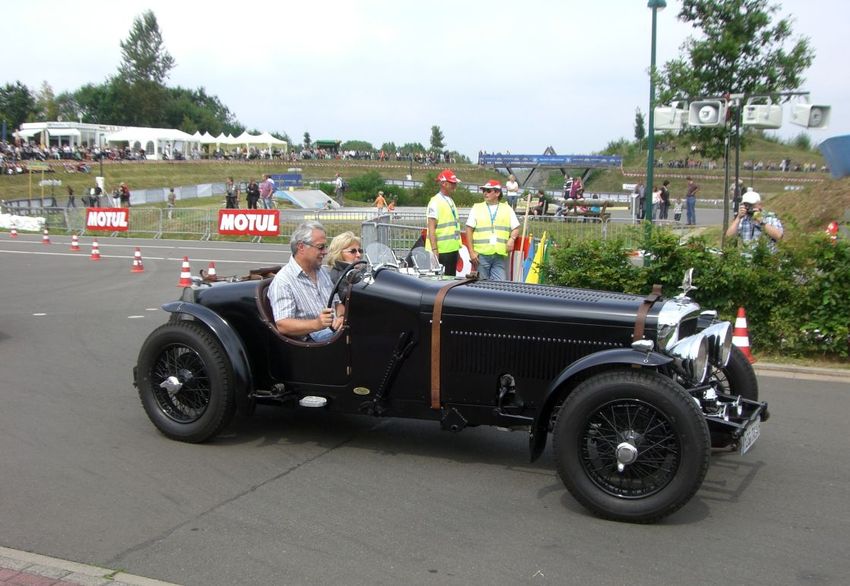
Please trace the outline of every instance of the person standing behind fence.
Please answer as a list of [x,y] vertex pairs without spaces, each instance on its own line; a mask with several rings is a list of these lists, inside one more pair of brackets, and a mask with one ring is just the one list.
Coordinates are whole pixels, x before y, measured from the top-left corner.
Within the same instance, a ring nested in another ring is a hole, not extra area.
[[668,214],[669,210],[670,202],[669,180],[664,180],[661,188],[660,197],[661,202],[659,208],[659,219],[664,220],[668,220]]
[[456,273],[456,267],[461,243],[460,226],[457,209],[452,198],[457,186],[460,181],[451,169],[445,169],[436,177],[440,184],[440,191],[429,202],[427,210],[427,237],[425,245],[426,250],[436,253],[439,263],[445,267],[445,274],[453,277]]
[[72,207],[76,208],[74,191],[72,185],[67,185],[68,200],[66,204],[66,208]]
[[258,185],[255,180],[251,179],[248,184],[246,191],[246,197],[248,209],[257,209],[257,203],[260,197],[260,190]]
[[262,181],[259,186],[260,195],[260,199],[263,209],[272,209],[272,198],[275,188],[274,182],[267,173],[265,174]]
[[173,215],[173,211],[176,206],[176,196],[173,186],[169,191],[167,198],[167,207],[168,211],[167,216],[170,221]]
[[387,203],[383,191],[378,191],[378,193],[374,203],[378,215],[382,215],[386,212]]
[[334,184],[334,192],[335,198],[337,202],[340,206],[343,206],[344,182],[340,174],[341,173],[336,173]]
[[508,204],[514,211],[516,208],[519,197],[519,186],[514,175],[510,174],[505,184],[506,195]]
[[119,195],[121,207],[130,207],[130,191],[128,186],[126,182],[122,182],[120,186],[120,195]]
[[687,189],[685,202],[686,206],[686,225],[696,225],[696,217],[695,213],[696,205],[696,196],[699,190],[699,185],[695,183],[691,177],[687,177]]
[[502,202],[501,186],[497,180],[490,180],[480,188],[484,195],[484,201],[473,205],[466,223],[466,233],[473,270],[477,270],[480,279],[507,280],[507,260],[517,238],[520,224],[513,209],[506,203]]
[[226,209],[236,209],[238,206],[238,200],[239,192],[238,188],[235,183],[232,176],[227,179],[225,186],[226,192]]

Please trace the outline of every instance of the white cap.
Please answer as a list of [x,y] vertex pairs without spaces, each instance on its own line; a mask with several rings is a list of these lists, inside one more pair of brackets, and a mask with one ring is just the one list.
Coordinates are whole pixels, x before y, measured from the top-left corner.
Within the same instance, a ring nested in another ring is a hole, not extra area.
[[742,203],[749,204],[756,204],[761,202],[760,194],[756,192],[749,188],[747,192],[742,196]]

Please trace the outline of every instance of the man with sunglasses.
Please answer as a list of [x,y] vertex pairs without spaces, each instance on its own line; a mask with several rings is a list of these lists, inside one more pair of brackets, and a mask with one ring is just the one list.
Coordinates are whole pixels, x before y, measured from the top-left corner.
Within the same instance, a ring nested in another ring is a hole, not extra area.
[[473,205],[466,223],[466,232],[472,269],[477,271],[480,279],[507,280],[507,259],[515,243],[520,225],[515,213],[509,204],[502,202],[502,192],[500,182],[491,180],[480,188],[484,195],[484,201]]
[[304,222],[293,231],[290,245],[292,258],[279,270],[268,288],[268,295],[277,330],[287,336],[304,341],[320,342],[329,339],[343,323],[343,308],[339,305],[338,314],[325,306],[333,288],[333,284],[327,272],[321,269],[328,245],[325,229],[319,222]]

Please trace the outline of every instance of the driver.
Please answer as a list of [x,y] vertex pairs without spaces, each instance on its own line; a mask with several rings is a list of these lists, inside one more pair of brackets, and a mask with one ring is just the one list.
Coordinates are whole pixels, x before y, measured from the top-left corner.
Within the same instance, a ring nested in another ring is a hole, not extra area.
[[330,338],[343,322],[343,306],[338,306],[339,315],[325,305],[333,289],[333,285],[327,273],[321,269],[328,245],[324,227],[319,222],[304,222],[293,231],[290,244],[292,254],[288,263],[277,273],[267,291],[277,330],[284,335],[306,341],[320,342]]

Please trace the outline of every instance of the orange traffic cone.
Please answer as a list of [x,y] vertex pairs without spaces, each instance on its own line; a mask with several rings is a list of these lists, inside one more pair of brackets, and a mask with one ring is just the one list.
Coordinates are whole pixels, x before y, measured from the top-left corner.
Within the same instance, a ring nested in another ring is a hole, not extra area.
[[47,228],[45,228],[43,232],[43,236],[42,243],[46,245],[52,244],[51,243],[49,236],[49,232]]
[[180,275],[180,279],[177,285],[179,287],[187,287],[192,285],[191,276],[191,271],[188,257],[184,256],[182,263],[181,271]]
[[209,281],[217,281],[217,276],[216,272],[215,261],[210,261],[207,272],[205,278]]
[[90,259],[94,261],[98,261],[101,260],[101,257],[98,244],[96,237],[92,242],[92,249]]
[[10,238],[17,238],[18,236],[17,230],[15,226],[12,226],[10,234]]
[[740,349],[752,365],[756,361],[751,352],[745,311],[743,307],[739,307],[734,327],[732,343]]
[[134,258],[132,263],[132,267],[131,272],[135,273],[144,272],[144,269],[140,250],[139,246],[135,248]]
[[78,236],[75,234],[73,234],[71,243],[70,248],[71,251],[79,251],[80,249]]

